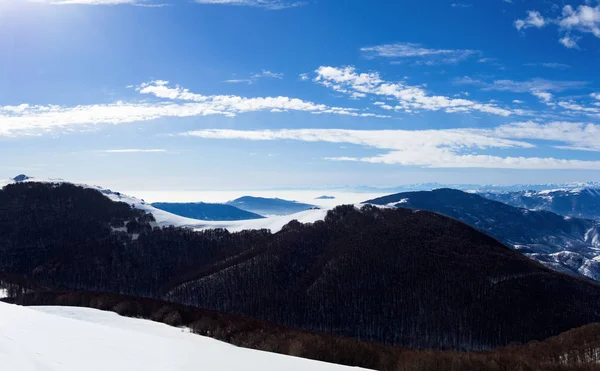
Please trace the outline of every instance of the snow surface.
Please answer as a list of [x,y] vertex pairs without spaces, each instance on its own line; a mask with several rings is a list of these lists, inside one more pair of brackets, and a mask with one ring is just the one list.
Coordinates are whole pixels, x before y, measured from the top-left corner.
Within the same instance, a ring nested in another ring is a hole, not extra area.
[[98,371],[114,370],[133,371],[195,371],[199,370],[222,371],[253,371],[308,370],[322,371],[349,370],[350,367],[236,347],[210,338],[190,333],[186,330],[146,320],[121,317],[114,313],[85,308],[61,307],[23,307],[0,302],[0,369],[8,371]]

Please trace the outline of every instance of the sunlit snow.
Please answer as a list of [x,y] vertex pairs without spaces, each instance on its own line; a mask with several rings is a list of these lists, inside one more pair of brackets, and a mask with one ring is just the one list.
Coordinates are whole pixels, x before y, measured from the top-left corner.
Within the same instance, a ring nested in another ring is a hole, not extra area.
[[236,347],[213,339],[190,333],[186,330],[146,320],[121,317],[114,313],[85,308],[59,307],[21,307],[0,302],[0,369],[14,371],[98,371],[115,370],[138,371],[195,371],[199,370],[222,371],[254,370],[258,371],[301,370],[329,371],[349,369],[349,367]]

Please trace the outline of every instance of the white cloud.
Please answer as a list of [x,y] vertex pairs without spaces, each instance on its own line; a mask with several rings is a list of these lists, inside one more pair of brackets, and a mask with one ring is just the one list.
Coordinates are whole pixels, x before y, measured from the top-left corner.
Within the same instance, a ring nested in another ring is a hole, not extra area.
[[513,103],[518,104],[523,104],[524,102],[525,101],[515,99],[515,100],[512,101]]
[[546,25],[546,21],[539,11],[528,11],[528,15],[526,19],[521,19],[517,20],[514,24],[517,30],[526,29],[532,27],[540,28]]
[[162,100],[155,102],[118,102],[110,104],[81,105],[75,106],[37,105],[0,106],[0,136],[29,135],[38,135],[47,131],[70,128],[77,126],[104,124],[121,124],[146,121],[170,117],[186,117],[216,115],[222,115],[230,117],[249,112],[274,112],[297,111],[319,114],[332,114],[359,117],[390,117],[352,108],[334,107],[282,96],[249,98],[231,95],[205,95],[194,93],[179,86],[169,86],[167,81],[158,80],[142,84],[135,89],[141,94],[153,96]]
[[563,128],[559,124],[546,126],[529,123],[518,123],[493,129],[398,130],[292,129],[247,131],[235,130],[201,130],[184,133],[181,135],[211,139],[228,139],[264,141],[283,140],[293,140],[311,142],[347,143],[384,150],[383,154],[370,157],[330,157],[326,160],[367,162],[438,168],[494,168],[527,169],[581,169],[600,170],[600,161],[587,161],[567,159],[528,157],[506,157],[486,155],[475,152],[488,149],[533,148],[534,144],[509,138],[531,138],[566,142],[565,148],[572,149],[579,145],[589,150],[593,150],[595,143],[586,139],[594,135],[597,141],[600,134],[597,127],[593,125],[563,123]]
[[195,0],[193,1],[199,4],[212,4],[221,5],[244,6],[264,8],[270,10],[277,10],[295,7],[307,4],[303,1],[281,0]]
[[589,96],[595,99],[600,100],[600,92],[598,92],[596,93],[589,94],[591,95]]
[[578,48],[577,39],[571,36],[566,36],[561,38],[560,37],[559,41],[562,45],[570,49],[576,49]]
[[586,5],[579,6],[574,10],[572,6],[568,5],[563,8],[562,18],[559,19],[559,25],[562,30],[577,30],[586,33],[591,33],[600,39],[600,5],[593,7]]
[[395,110],[410,113],[422,111],[444,111],[450,113],[460,112],[465,113],[477,111],[502,116],[509,116],[517,112],[489,103],[485,103],[464,99],[455,99],[444,96],[429,95],[422,87],[407,85],[403,82],[389,82],[382,80],[378,72],[362,73],[357,73],[354,67],[350,66],[341,68],[326,66],[322,66],[317,69],[314,81],[336,91],[356,97],[362,97],[369,95],[381,96],[392,98],[396,101]]
[[360,49],[363,54],[366,58],[387,58],[394,59],[409,58],[417,60],[417,63],[430,64],[438,64],[445,63],[450,64],[457,63],[481,53],[475,50],[453,49],[436,49],[426,48],[419,44],[411,43],[393,43],[374,46],[364,47]]
[[544,91],[540,91],[534,90],[530,93],[533,95],[542,101],[542,102],[547,103],[551,102],[553,97],[552,94]]
[[108,153],[164,153],[168,152],[167,150],[163,149],[115,149],[111,150],[104,150],[99,152]]
[[594,7],[590,6],[590,2],[586,1],[587,5],[581,5],[575,8],[571,5],[567,5],[563,7],[561,15],[554,18],[546,19],[537,11],[529,11],[527,19],[523,20],[516,20],[515,27],[519,30],[534,27],[540,28],[548,24],[553,24],[557,25],[560,33],[564,36],[559,39],[559,42],[566,47],[574,49],[578,48],[578,41],[579,37],[573,33],[590,33],[600,39],[600,3]]

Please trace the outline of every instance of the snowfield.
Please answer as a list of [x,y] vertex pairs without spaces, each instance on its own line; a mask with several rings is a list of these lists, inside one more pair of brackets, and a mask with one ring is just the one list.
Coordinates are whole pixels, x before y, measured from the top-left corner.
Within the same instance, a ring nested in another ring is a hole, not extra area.
[[122,317],[114,313],[85,308],[63,307],[23,307],[0,302],[0,369],[8,371],[112,371],[195,371],[199,370],[222,371],[254,370],[259,371],[301,370],[330,371],[352,369],[349,367],[237,347],[209,338],[190,333],[185,330],[146,320]]

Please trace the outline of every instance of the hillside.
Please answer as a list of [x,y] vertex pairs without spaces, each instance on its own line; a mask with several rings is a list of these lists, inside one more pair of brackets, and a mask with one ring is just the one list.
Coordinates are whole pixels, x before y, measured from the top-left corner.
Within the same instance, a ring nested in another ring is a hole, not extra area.
[[439,189],[433,191],[407,192],[391,195],[367,201],[366,203],[432,211],[443,214],[462,221],[498,239],[520,251],[554,269],[573,274],[580,274],[596,280],[600,280],[600,226],[596,221],[566,217],[542,210],[537,211],[518,208],[473,194],[451,189]]
[[[152,228],[145,215],[125,204],[112,203],[98,192],[64,184],[59,186],[37,183],[8,185],[0,194],[3,217],[0,222],[0,272],[28,278],[50,288],[110,292],[157,298],[252,317],[279,324],[409,347],[468,350],[494,348],[511,343],[545,338],[575,327],[600,320],[600,286],[590,281],[553,272],[493,239],[457,221],[434,213],[366,206],[359,210],[352,206],[338,207],[328,212],[324,220],[310,224],[290,223],[274,234],[264,230],[231,233],[224,230],[195,231],[175,228]],[[123,213],[119,220],[129,220],[126,231],[114,228],[113,208]],[[102,200],[100,207],[92,207],[91,200]]]
[[207,203],[200,202],[196,203],[172,203],[160,202],[158,203],[152,203],[152,206],[158,209],[166,211],[173,214],[188,218],[211,221],[222,221],[241,220],[262,219],[264,217],[255,213],[249,212],[227,204]]

